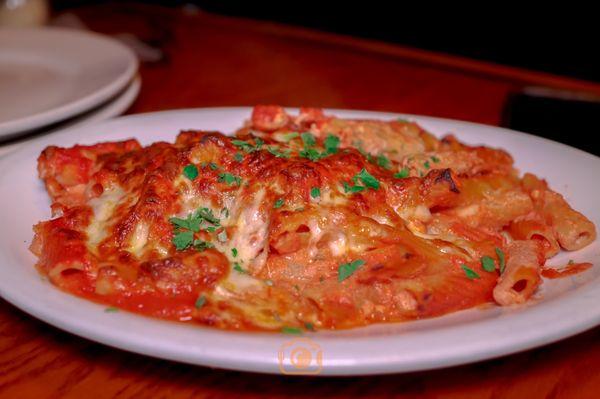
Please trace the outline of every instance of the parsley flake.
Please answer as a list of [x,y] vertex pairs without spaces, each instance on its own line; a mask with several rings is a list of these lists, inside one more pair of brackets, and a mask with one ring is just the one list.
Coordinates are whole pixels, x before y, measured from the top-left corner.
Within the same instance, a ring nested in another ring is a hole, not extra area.
[[306,158],[314,162],[318,161],[322,156],[320,152],[313,148],[305,148],[299,152],[299,156],[303,158]]
[[379,181],[373,176],[364,168],[352,179],[356,180],[357,178],[361,180],[366,187],[376,190],[379,189],[380,185]]
[[357,260],[347,263],[340,265],[338,269],[338,282],[342,282],[356,272],[361,266],[365,264],[365,261],[361,259],[357,259]]
[[253,148],[253,145],[247,142],[242,140],[235,139],[230,142],[233,144],[233,145],[247,152],[251,152]]
[[431,156],[431,160],[435,163],[440,163],[440,159],[439,158],[435,156]]
[[381,154],[377,157],[377,165],[385,169],[390,169],[390,165],[391,163],[389,159],[385,156],[386,155]]
[[114,313],[119,311],[119,309],[115,307],[111,306],[104,309],[106,310],[103,310],[107,313]]
[[[205,228],[206,231],[212,232],[216,230],[216,226],[220,225],[219,219],[215,217],[209,208],[200,208],[189,215],[185,219],[174,217],[169,219],[170,223],[174,225],[175,229],[172,241],[177,250],[184,250],[191,246],[200,251],[212,247],[211,243],[200,240],[194,240],[194,234],[200,231],[201,224],[205,221],[214,225]],[[180,231],[184,229],[187,231]]]
[[287,150],[281,151],[274,147],[267,147],[267,151],[273,155],[278,158],[283,158],[287,159],[291,157],[290,156],[291,150]]
[[196,166],[192,164],[188,164],[183,168],[183,172],[184,176],[188,178],[189,180],[193,180],[197,177],[199,173],[197,168]]
[[396,178],[400,179],[407,178],[409,175],[409,169],[405,167],[406,168],[401,169],[399,172],[394,174],[393,177]]
[[234,160],[239,163],[241,163],[244,159],[244,157],[242,153],[238,152],[236,152],[234,156]]
[[311,331],[315,331],[315,329],[313,323],[307,322],[305,322],[304,325],[307,330]]
[[314,136],[310,133],[308,132],[306,132],[301,134],[301,138],[303,143],[305,147],[314,147],[316,144],[316,140]]
[[423,164],[423,166],[424,166],[426,170],[430,169],[430,163],[429,161],[425,161]]
[[227,207],[223,207],[225,208],[222,208],[220,213],[222,213],[220,214],[226,218],[228,218],[230,214],[229,209]]
[[226,173],[220,173],[218,177],[218,178],[220,182],[224,182],[230,186],[235,184],[239,186],[241,183],[242,179],[238,176],[236,176],[230,173],[224,172]]
[[483,269],[488,272],[494,272],[495,270],[495,263],[493,259],[491,257],[487,256],[483,256],[481,259],[481,264]]
[[472,280],[477,279],[481,278],[480,277],[477,273],[464,264],[462,264],[461,267],[465,273],[468,279]]
[[295,138],[300,137],[300,134],[297,132],[288,132],[290,133],[283,134],[281,137],[281,138],[284,142],[288,142]]
[[495,250],[496,253],[499,259],[499,267],[500,273],[503,273],[505,269],[506,263],[505,255],[501,248],[496,247]]
[[352,194],[364,191],[366,188],[366,187],[358,185],[351,186],[350,184],[344,181],[341,183],[343,184],[344,192],[347,193],[352,193]]
[[194,239],[194,233],[191,231],[183,231],[185,232],[180,232],[176,233],[173,237],[172,242],[175,246],[177,250],[183,250],[187,248],[193,243]]
[[196,309],[200,309],[201,308],[205,305],[206,301],[206,297],[204,295],[200,295],[195,302],[194,306],[195,306]]
[[338,137],[334,135],[330,134],[325,138],[324,142],[324,146],[326,154],[334,154],[338,152],[338,148],[340,141],[339,137]]
[[232,140],[231,143],[235,146],[239,148],[248,153],[259,151],[264,143],[264,141],[257,137],[255,138],[254,139],[255,143],[254,145],[245,141],[237,139]]
[[281,208],[284,204],[284,200],[280,198],[281,199],[279,199],[275,202],[273,207],[276,209],[277,209]]
[[296,327],[292,327],[284,326],[283,328],[282,326],[281,332],[285,334],[296,334],[294,335],[302,334],[302,330]]
[[219,219],[215,217],[211,209],[207,208],[199,208],[196,212],[197,217],[203,218],[204,219],[209,222],[216,225],[219,225],[220,223]]
[[320,197],[321,195],[321,191],[319,187],[313,187],[312,189],[311,187],[310,193],[311,197],[315,199]]
[[241,267],[241,265],[237,262],[235,262],[233,268],[235,270],[240,273],[245,274],[247,273],[247,271]]
[[235,247],[231,249],[232,256],[235,258],[236,256],[237,258],[238,252],[237,247],[236,249]]
[[193,248],[201,252],[207,249],[213,248],[214,246],[212,243],[205,241],[197,239],[193,241]]

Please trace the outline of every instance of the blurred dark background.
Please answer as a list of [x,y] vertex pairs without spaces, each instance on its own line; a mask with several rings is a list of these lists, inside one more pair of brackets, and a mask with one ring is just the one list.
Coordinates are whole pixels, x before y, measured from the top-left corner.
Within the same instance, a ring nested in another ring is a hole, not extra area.
[[[525,68],[594,81],[600,81],[600,58],[597,54],[599,40],[598,20],[597,13],[592,6],[584,6],[571,2],[546,2],[540,5],[504,2],[485,2],[469,7],[455,3],[385,1],[335,2],[309,0],[294,2],[277,2],[214,0],[181,1],[177,0],[136,1],[138,2],[176,7],[192,4],[204,10],[221,14],[287,23],[321,30],[397,43],[408,46]],[[52,5],[55,10],[91,4],[110,3],[106,1],[64,0],[53,0]]]

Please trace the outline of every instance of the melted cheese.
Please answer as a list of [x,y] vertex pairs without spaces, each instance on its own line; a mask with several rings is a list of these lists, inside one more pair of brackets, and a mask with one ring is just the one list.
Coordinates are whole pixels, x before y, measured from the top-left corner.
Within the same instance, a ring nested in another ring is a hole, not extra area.
[[87,238],[88,236],[87,244],[89,251],[96,252],[97,245],[108,235],[108,230],[110,226],[108,222],[112,216],[117,205],[121,202],[125,195],[125,193],[120,186],[115,185],[109,189],[105,189],[101,196],[90,200],[89,203],[93,213],[90,223],[86,230]]
[[148,241],[149,228],[149,224],[144,221],[137,223],[130,240],[130,244],[128,248],[128,251],[139,257],[142,255],[142,251],[146,245]]

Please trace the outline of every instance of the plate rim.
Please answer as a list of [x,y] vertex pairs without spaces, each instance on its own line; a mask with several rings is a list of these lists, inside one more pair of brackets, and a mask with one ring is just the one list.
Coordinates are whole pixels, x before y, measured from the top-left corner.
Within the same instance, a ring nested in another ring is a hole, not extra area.
[[125,88],[114,97],[110,99],[96,108],[91,109],[66,121],[60,122],[60,126],[57,126],[48,131],[40,132],[32,137],[22,136],[11,140],[5,141],[0,138],[0,158],[10,153],[15,151],[26,143],[34,140],[39,137],[45,136],[68,129],[75,128],[91,123],[99,123],[109,119],[117,117],[127,110],[134,103],[138,96],[141,89],[142,80],[138,73],[133,79]]
[[44,27],[42,28],[0,28],[0,33],[18,34],[21,30],[36,35],[44,35],[50,32],[53,34],[64,35],[68,37],[78,36],[92,43],[102,42],[117,51],[122,53],[123,59],[127,61],[127,67],[119,76],[115,76],[112,82],[93,92],[63,104],[32,115],[19,118],[0,123],[0,139],[7,139],[16,137],[34,129],[67,119],[89,110],[94,107],[108,100],[115,95],[134,79],[140,63],[132,50],[117,40],[105,35],[90,31],[58,27]]
[[[322,376],[335,375],[360,375],[383,374],[425,370],[474,362],[506,355],[548,344],[589,329],[600,324],[600,308],[591,316],[584,317],[585,321],[567,325],[559,329],[555,329],[550,334],[537,328],[517,345],[509,343],[497,345],[493,348],[486,347],[466,354],[455,351],[443,360],[422,359],[420,362],[414,361],[411,366],[404,363],[386,363],[368,362],[358,365],[346,359],[333,367],[323,371]],[[12,295],[8,295],[0,282],[0,295],[15,306],[36,317],[54,326],[79,336],[128,351],[181,362],[212,367],[277,374],[279,373],[272,361],[245,360],[235,356],[228,358],[224,356],[211,357],[206,355],[200,360],[192,354],[181,352],[175,353],[167,347],[159,348],[143,343],[132,343],[118,334],[107,334],[93,330],[94,321],[88,329],[68,317],[47,314],[41,306],[33,307],[23,303]],[[529,134],[508,129],[466,121],[392,112],[370,111],[343,109],[323,109],[327,112],[340,114],[357,113],[378,118],[392,118],[403,117],[434,121],[438,123],[468,125],[474,127],[504,131],[511,134],[525,135],[536,140],[541,140],[573,150],[592,158],[594,162],[600,162],[600,157],[564,144]],[[133,121],[150,117],[161,117],[168,114],[172,116],[182,113],[211,113],[224,111],[249,115],[252,107],[211,107],[161,111],[130,115],[84,126],[69,128],[52,137],[69,136],[74,131],[94,128],[119,121]],[[49,140],[49,137],[42,137],[24,145],[19,149],[0,160],[1,165]],[[218,336],[234,334],[239,338],[241,333],[204,328],[200,326],[192,326],[203,330],[205,336]],[[144,318],[144,324],[158,321],[142,316],[134,315],[136,319]],[[62,293],[77,302],[90,302],[68,294]],[[90,141],[98,141],[98,135],[88,135]],[[595,284],[585,284],[589,292]],[[285,108],[293,112],[297,108]],[[461,328],[461,324],[449,328]],[[517,317],[523,313],[519,313],[511,316]],[[288,335],[283,339],[291,339]],[[595,295],[600,299],[600,294]]]

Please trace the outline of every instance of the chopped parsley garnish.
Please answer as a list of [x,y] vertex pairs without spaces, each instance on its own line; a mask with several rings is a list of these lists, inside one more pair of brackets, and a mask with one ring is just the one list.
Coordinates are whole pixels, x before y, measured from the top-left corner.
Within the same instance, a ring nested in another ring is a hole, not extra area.
[[200,229],[200,225],[202,222],[202,217],[197,217],[195,213],[191,213],[184,219],[173,217],[168,220],[177,228],[181,228],[190,230],[197,233]]
[[299,152],[299,156],[303,158],[306,158],[314,162],[319,160],[320,158],[321,160],[321,153],[315,149],[313,148],[305,148]]
[[366,188],[366,187],[358,185],[351,186],[350,184],[344,181],[342,183],[344,188],[344,192],[347,193],[352,193],[352,194],[364,191]]
[[203,307],[206,302],[206,298],[204,295],[200,295],[195,302],[194,306],[195,306],[196,309],[199,309]]
[[241,163],[244,159],[243,153],[237,152],[236,153],[234,156],[234,160],[239,163]]
[[296,334],[294,335],[302,334],[302,330],[296,327],[292,327],[284,326],[283,328],[282,326],[281,332],[285,334]]
[[184,176],[191,180],[193,180],[197,177],[199,173],[197,168],[196,166],[192,164],[188,164],[183,168],[183,172]]
[[199,208],[196,212],[197,217],[199,217],[213,224],[217,225],[221,224],[220,223],[219,219],[215,217],[211,209],[207,208]]
[[[216,230],[216,226],[220,225],[219,219],[215,217],[209,208],[200,208],[194,212],[189,214],[185,219],[174,217],[169,219],[170,223],[174,225],[175,229],[175,233],[173,237],[172,242],[175,246],[177,250],[184,250],[191,246],[201,251],[207,248],[211,248],[213,244],[200,240],[194,240],[194,234],[200,231],[201,224],[205,221],[215,225],[206,227],[205,230],[210,232]],[[185,231],[180,230],[185,229]]]
[[300,135],[303,143],[304,147],[303,149],[299,151],[299,157],[306,158],[314,162],[319,160],[329,155],[337,153],[340,140],[337,136],[330,134],[326,137],[323,144],[325,151],[321,152],[314,148],[316,145],[316,139],[311,133],[305,132]]
[[304,145],[306,147],[311,148],[309,147],[314,147],[316,144],[316,140],[314,136],[310,133],[306,132],[301,134],[301,138]]
[[366,187],[357,185],[352,186],[346,182],[345,181],[341,183],[344,187],[344,191],[347,195],[349,193],[353,194],[355,193],[359,193],[366,190]]
[[291,150],[287,150],[281,151],[274,147],[267,147],[267,151],[276,157],[280,158],[284,158],[286,159],[290,158],[290,156]]
[[381,154],[377,157],[377,165],[385,169],[390,169],[390,165],[391,163],[390,161],[385,155]]
[[219,167],[218,165],[212,162],[209,162],[208,165],[209,168],[213,170],[217,170]]
[[496,247],[495,250],[496,253],[499,259],[499,267],[500,273],[503,273],[505,269],[506,263],[505,255],[501,248]]
[[326,154],[334,154],[338,152],[338,148],[339,146],[340,140],[337,136],[330,134],[325,138],[324,142],[324,146]]
[[233,145],[248,152],[254,147],[253,145],[245,141],[237,139],[235,139],[230,142],[233,144]]
[[228,218],[230,214],[229,209],[227,207],[223,207],[225,208],[222,208],[220,213],[222,213],[220,214],[226,218]]
[[359,178],[361,180],[366,187],[376,190],[379,189],[380,185],[379,181],[373,176],[364,168],[352,179],[356,182]]
[[315,329],[313,323],[307,322],[305,322],[304,325],[307,330],[311,331],[315,331]]
[[571,258],[568,262],[569,267],[570,266],[575,264],[574,260],[572,259]]
[[193,241],[193,248],[201,252],[207,249],[215,247],[214,246],[212,243],[205,241],[197,239]]
[[255,138],[254,139],[255,143],[254,145],[242,140],[236,139],[232,140],[231,142],[232,144],[248,153],[259,151],[264,143],[264,141],[257,137]]
[[488,272],[494,272],[495,270],[495,263],[493,259],[491,257],[487,256],[483,256],[481,259],[481,264],[483,269]]
[[284,142],[288,142],[293,139],[301,136],[300,135],[298,132],[291,132],[289,133],[283,134],[281,137]]
[[338,269],[338,282],[342,282],[356,272],[361,266],[365,264],[365,261],[361,259],[357,259],[357,260],[347,263],[340,265]]
[[172,242],[175,246],[177,250],[183,250],[191,246],[194,240],[194,233],[195,232],[187,230],[189,231],[179,232],[175,234],[172,240]]
[[465,273],[468,279],[472,280],[477,279],[481,278],[480,277],[477,273],[464,264],[462,264],[461,267]]
[[236,249],[235,247],[231,249],[232,256],[235,258],[236,256],[237,258],[238,252],[237,247]]
[[393,175],[394,178],[398,178],[401,179],[405,178],[409,176],[409,169],[405,167],[398,172]]
[[277,209],[281,208],[284,204],[284,200],[280,198],[276,201],[275,202],[273,207],[276,209]]
[[424,166],[426,170],[430,169],[430,163],[429,161],[425,161],[423,164],[423,166]]
[[312,161],[318,161],[323,155],[317,150],[313,148],[316,144],[316,140],[314,136],[310,133],[307,132],[300,135],[304,145],[304,149],[299,152],[299,156],[308,159]]
[[107,313],[111,313],[118,312],[119,310],[118,308],[112,306],[105,308],[104,312],[105,311]]
[[227,242],[228,238],[227,233],[225,229],[222,230],[222,231],[217,234],[217,238],[220,242],[224,243]]
[[236,176],[230,173],[224,172],[226,173],[220,173],[218,177],[218,178],[220,182],[224,182],[229,185],[231,186],[231,185],[235,184],[239,186],[241,183],[242,179],[238,176]]
[[235,270],[240,273],[245,274],[247,273],[247,271],[241,267],[241,265],[237,262],[235,262],[233,268]]
[[311,197],[315,199],[320,197],[321,195],[321,191],[319,187],[313,187],[312,189],[311,187],[310,193]]
[[440,161],[440,159],[439,158],[435,156],[431,156],[431,160],[435,163],[439,163]]
[[208,232],[212,232],[211,233],[216,231],[216,227],[214,226],[209,226],[204,229],[204,230]]

